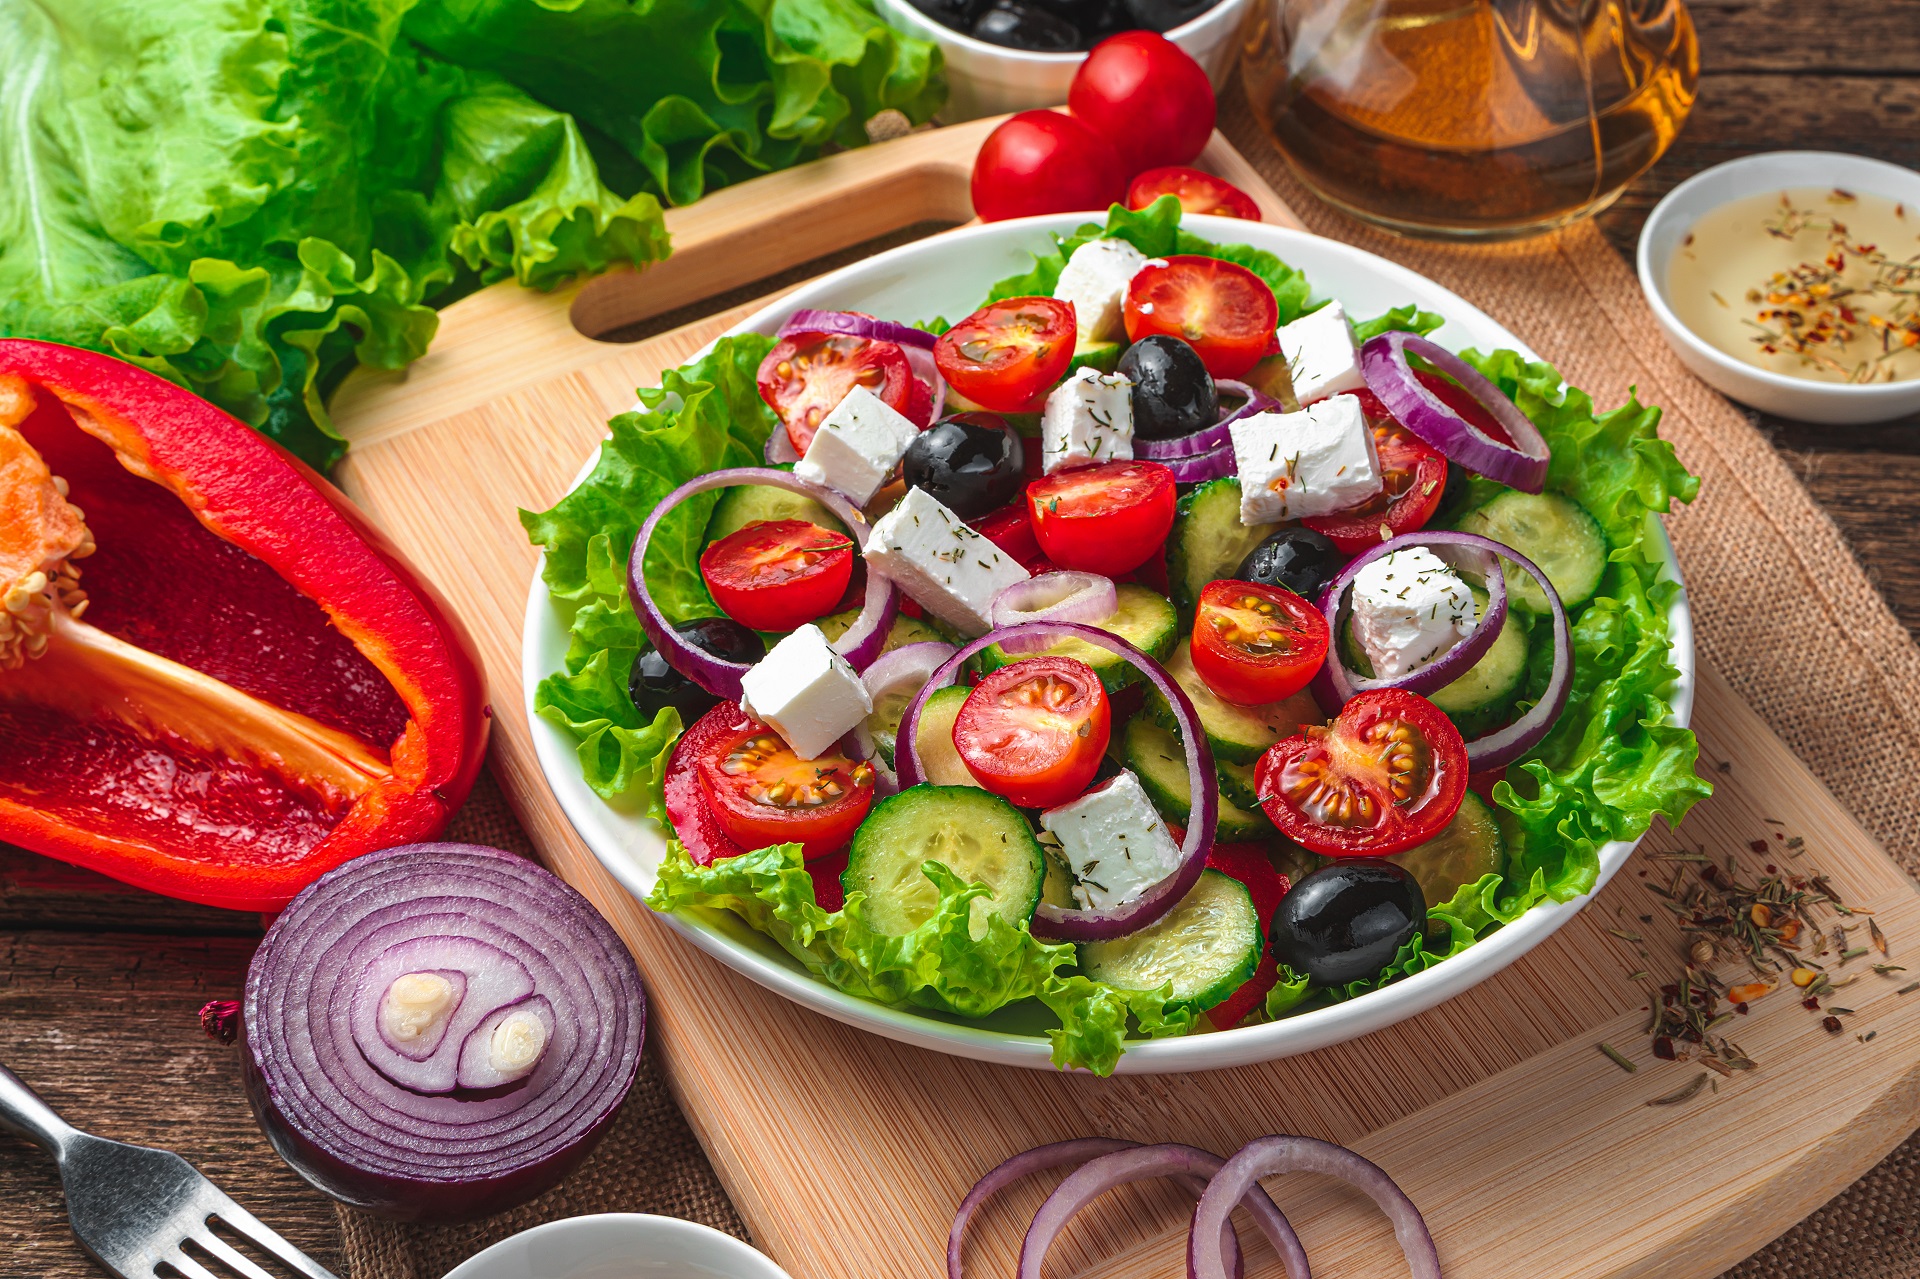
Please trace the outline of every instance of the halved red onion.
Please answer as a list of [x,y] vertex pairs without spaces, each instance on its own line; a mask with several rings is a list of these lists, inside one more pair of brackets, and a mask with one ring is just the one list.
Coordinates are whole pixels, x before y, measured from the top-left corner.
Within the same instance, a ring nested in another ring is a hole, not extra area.
[[535,991],[532,975],[511,955],[472,937],[440,934],[419,935],[410,919],[385,936],[368,937],[369,947],[382,946],[359,976],[352,998],[350,1024],[355,1045],[375,1068],[392,1080],[422,1095],[453,1092],[464,1043],[491,1011],[523,1001]]
[[1092,626],[1061,622],[1045,622],[992,630],[960,649],[927,681],[903,715],[896,743],[895,766],[902,789],[924,781],[925,771],[915,746],[918,720],[931,693],[952,683],[968,659],[991,645],[1044,636],[1048,645],[1071,637],[1107,649],[1134,665],[1167,701],[1175,717],[1183,743],[1192,800],[1180,866],[1135,899],[1105,910],[1082,910],[1041,902],[1030,926],[1035,937],[1067,941],[1103,940],[1122,936],[1152,924],[1178,903],[1199,879],[1212,843],[1218,816],[1218,797],[1211,749],[1189,697],[1158,662],[1123,639]]
[[[1052,1242],[1080,1210],[1101,1194],[1117,1186],[1150,1178],[1173,1177],[1202,1194],[1227,1162],[1210,1152],[1183,1144],[1171,1143],[1135,1147],[1097,1156],[1066,1177],[1041,1205],[1024,1237],[1017,1279],[1042,1279],[1043,1262]],[[1274,1247],[1289,1276],[1308,1276],[1306,1254],[1288,1220],[1257,1181],[1246,1188],[1242,1202]],[[1238,1279],[1243,1269],[1240,1249],[1228,1215],[1222,1214],[1214,1242],[1229,1276]]]
[[1207,452],[1192,456],[1161,459],[1161,464],[1168,467],[1177,483],[1196,484],[1237,474],[1237,467],[1232,442],[1228,440]]
[[[270,928],[249,967],[245,995],[243,1080],[254,1112],[277,1152],[314,1185],[347,1203],[399,1220],[449,1222],[500,1212],[547,1190],[584,1158],[614,1115],[636,1075],[644,1035],[645,1003],[639,975],[626,946],[583,897],[538,864],[488,847],[425,843],[368,854],[332,870],[299,894]],[[403,1011],[445,1020],[440,1035],[401,1033],[402,1043],[431,1042],[424,1062],[438,1069],[451,1060],[455,1088],[428,1093],[415,1089],[408,1056],[366,1048],[389,1044],[368,991],[390,992],[397,977],[460,974],[459,995],[436,1006],[431,982],[402,995]]]
[[1165,462],[1175,458],[1191,457],[1210,452],[1230,440],[1230,424],[1247,416],[1280,408],[1279,402],[1242,382],[1220,380],[1215,383],[1217,390],[1244,396],[1244,401],[1236,409],[1222,415],[1218,422],[1186,435],[1163,440],[1135,440],[1135,456]]
[[[1365,551],[1348,563],[1322,591],[1319,604],[1334,639],[1326,661],[1311,686],[1315,697],[1327,714],[1334,714],[1357,692],[1395,687],[1424,696],[1456,680],[1482,658],[1498,636],[1509,612],[1505,578],[1497,559],[1509,549],[1480,535],[1442,530],[1424,530],[1393,538]],[[1361,677],[1347,666],[1340,640],[1345,595],[1362,569],[1396,552],[1416,547],[1450,547],[1470,562],[1481,575],[1489,598],[1471,630],[1446,652],[1413,671],[1397,677]]]
[[[1495,384],[1451,352],[1425,337],[1402,331],[1392,331],[1370,338],[1360,349],[1361,372],[1368,386],[1401,425],[1463,467],[1524,492],[1539,493],[1544,489],[1551,453],[1539,429]],[[1415,375],[1406,358],[1409,350],[1461,385],[1496,420],[1514,442],[1511,446],[1487,435],[1436,396]]]
[[936,335],[909,325],[851,312],[813,309],[802,309],[793,313],[782,325],[776,335],[781,340],[797,333],[831,333],[893,342],[907,349],[932,350],[937,340]]
[[[1196,1210],[1189,1236],[1188,1279],[1229,1279],[1229,1259],[1221,1244],[1221,1229],[1229,1223],[1230,1214],[1262,1177],[1297,1171],[1337,1177],[1369,1195],[1388,1217],[1415,1279],[1442,1279],[1437,1248],[1419,1210],[1382,1168],[1356,1153],[1329,1142],[1301,1136],[1272,1135],[1251,1140],[1214,1175]],[[1288,1275],[1307,1276],[1303,1255],[1297,1272],[1289,1260]]]
[[[751,667],[715,657],[682,638],[656,604],[646,584],[644,571],[645,553],[662,518],[686,499],[702,492],[741,485],[762,485],[784,489],[818,501],[842,521],[863,550],[870,531],[862,512],[841,495],[782,470],[741,466],[711,473],[681,485],[658,503],[640,529],[629,558],[628,585],[642,629],[671,666],[713,696],[736,701],[741,697],[741,679]],[[864,671],[881,653],[897,609],[897,591],[882,574],[867,573],[863,610],[832,647],[858,671]]]
[[[1081,571],[1057,570],[1033,576],[1002,589],[990,603],[989,618],[995,627],[1011,627],[1028,623],[1053,621],[1095,624],[1109,619],[1118,608],[1117,589],[1111,578]],[[1018,648],[1005,651],[1029,654],[1045,648],[1051,641],[1027,640]]]

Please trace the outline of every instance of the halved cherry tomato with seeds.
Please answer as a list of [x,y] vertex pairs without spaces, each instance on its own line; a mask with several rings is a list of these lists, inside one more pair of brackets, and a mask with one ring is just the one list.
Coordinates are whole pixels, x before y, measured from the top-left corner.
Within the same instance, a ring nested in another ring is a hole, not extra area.
[[1329,538],[1343,555],[1356,555],[1381,541],[1423,529],[1438,508],[1446,489],[1447,457],[1397,424],[1371,392],[1360,392],[1363,408],[1371,423],[1383,481],[1382,491],[1360,506],[1337,514],[1304,519],[1302,523]]
[[1186,213],[1232,217],[1252,221],[1262,221],[1258,205],[1242,190],[1221,178],[1194,168],[1176,165],[1149,169],[1136,176],[1130,185],[1126,203],[1133,210],[1144,210],[1162,196],[1174,195]]
[[1146,460],[1105,463],[1059,472],[1028,484],[1027,500],[1040,550],[1059,567],[1117,577],[1139,567],[1158,553],[1173,525],[1177,495],[1172,472],[1166,466]]
[[755,379],[762,398],[783,421],[794,448],[803,456],[821,422],[856,385],[865,387],[893,409],[910,416],[915,381],[903,350],[895,343],[852,336],[796,333],[779,342],[761,363]]
[[831,612],[847,593],[854,566],[854,543],[845,534],[799,520],[754,522],[708,546],[700,556],[701,573],[716,603],[730,618],[758,631],[788,631]]
[[1333,857],[1382,856],[1400,852],[1436,837],[1455,816],[1467,786],[1468,772],[1464,740],[1449,718],[1428,700],[1400,689],[1368,690],[1350,699],[1330,726],[1310,726],[1267,749],[1256,770],[1256,784],[1264,811],[1282,833],[1313,852]]
[[1110,739],[1111,709],[1098,675],[1082,661],[1060,657],[1042,657],[1019,661],[988,674],[969,694],[954,723],[953,742],[964,764],[982,787],[1022,807],[1044,808],[1066,802],[1083,793],[1095,775]]
[[1039,411],[1047,393],[1066,373],[1076,343],[1076,322],[1073,304],[1052,298],[1024,297],[990,303],[940,336],[934,350],[935,364],[949,385],[963,397],[990,410],[1006,413]]
[[1030,508],[1023,496],[1016,501],[969,522],[972,527],[1033,575],[1054,570],[1056,566],[1049,561],[1039,547]]
[[749,850],[781,843],[799,843],[807,860],[825,856],[844,848],[872,806],[875,775],[872,766],[836,751],[812,760],[802,760],[772,729],[741,714],[737,723],[707,737],[694,768],[718,828],[735,844]]
[[1283,588],[1230,580],[1210,582],[1199,595],[1189,649],[1195,671],[1213,692],[1226,701],[1242,705],[1256,705],[1279,701],[1305,688],[1326,661],[1331,635],[1323,614],[1311,602]]
[[1259,276],[1238,264],[1199,255],[1176,255],[1141,269],[1130,282],[1124,304],[1124,322],[1130,342],[1155,333],[1181,338],[1192,346],[1214,378],[1236,378],[1251,369],[1273,346],[1278,325],[1278,306],[1272,290]]

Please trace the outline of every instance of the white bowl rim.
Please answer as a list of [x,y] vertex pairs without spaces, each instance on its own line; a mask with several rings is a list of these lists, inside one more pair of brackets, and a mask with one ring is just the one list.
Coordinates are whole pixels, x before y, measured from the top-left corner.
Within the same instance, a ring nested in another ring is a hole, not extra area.
[[[1706,341],[1681,319],[1668,302],[1664,272],[1655,270],[1654,247],[1671,222],[1682,216],[1682,206],[1705,190],[1725,183],[1726,189],[1720,198],[1692,215],[1693,221],[1735,200],[1744,199],[1782,183],[1750,181],[1764,172],[1788,166],[1839,165],[1859,174],[1888,177],[1920,189],[1920,172],[1888,161],[1852,153],[1804,150],[1781,150],[1754,153],[1719,163],[1679,183],[1656,204],[1643,225],[1636,246],[1636,269],[1641,289],[1666,331],[1680,336],[1690,350],[1729,375],[1781,391],[1870,405],[1882,401],[1901,402],[1916,395],[1915,379],[1876,383],[1842,383],[1796,377],[1741,360]],[[1904,198],[1858,182],[1873,194],[1897,200]],[[1823,185],[1819,183],[1787,183],[1791,185]]]
[[[934,29],[940,40],[949,41],[976,53],[1004,58],[1012,62],[1063,66],[1085,60],[1089,51],[1051,52],[1019,49],[987,42],[944,25],[921,12],[907,0],[881,0],[883,5],[908,13],[918,22]],[[1222,13],[1242,9],[1248,0],[1218,0],[1213,6],[1195,18],[1159,34],[1177,43],[1180,37],[1200,33]]]
[[[1360,997],[1251,1027],[1164,1039],[1128,1040],[1116,1066],[1116,1074],[1163,1074],[1222,1068],[1273,1060],[1346,1042],[1425,1011],[1496,974],[1556,931],[1605,887],[1641,841],[1610,840],[1598,850],[1599,875],[1592,891],[1564,902],[1543,901],[1461,954]],[[648,911],[718,961],[783,996],[843,1023],[909,1044],[971,1059],[1054,1071],[1045,1038],[939,1018],[846,994],[816,978],[791,960],[774,960],[743,949],[702,919]],[[1182,222],[1216,242],[1255,239],[1285,258],[1283,245],[1310,242],[1315,250],[1352,258],[1392,279],[1410,282],[1442,299],[1442,314],[1489,327],[1528,359],[1540,358],[1526,343],[1465,299],[1403,266],[1344,243],[1274,225],[1193,214]],[[591,803],[604,804],[581,780],[571,741],[533,711],[537,683],[549,673],[535,659],[535,638],[553,604],[538,570],[530,582],[522,645],[522,695],[542,772],[564,812],[569,791]],[[1669,606],[1670,659],[1680,674],[1671,692],[1672,724],[1689,726],[1696,687],[1694,641],[1689,601],[1670,539],[1656,517],[1648,517],[1662,555],[1662,573],[1683,586]],[[941,246],[1015,230],[1068,231],[1100,215],[1063,213],[964,226],[863,259],[800,287],[824,293],[846,276]],[[772,332],[798,304],[792,292],[732,326],[726,333]],[[622,857],[603,852],[576,822],[575,830],[613,878],[644,904],[644,893],[632,882]],[[596,465],[597,447],[574,480],[576,486]]]
[[497,1242],[470,1257],[448,1272],[444,1279],[491,1279],[490,1267],[509,1263],[509,1256],[528,1243],[585,1231],[622,1231],[630,1234],[636,1243],[659,1233],[679,1234],[699,1241],[718,1261],[737,1262],[745,1267],[734,1272],[738,1279],[788,1279],[785,1272],[766,1255],[741,1240],[700,1223],[665,1215],[634,1213],[600,1213],[574,1216],[541,1223]]

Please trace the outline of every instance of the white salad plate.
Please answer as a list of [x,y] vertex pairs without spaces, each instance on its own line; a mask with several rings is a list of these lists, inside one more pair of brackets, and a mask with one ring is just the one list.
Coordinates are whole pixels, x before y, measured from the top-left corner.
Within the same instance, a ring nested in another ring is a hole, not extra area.
[[609,1213],[574,1217],[543,1223],[490,1246],[450,1271],[444,1279],[789,1279],[786,1273],[760,1252],[733,1237],[694,1222],[654,1215]]
[[[1118,1073],[1171,1073],[1245,1065],[1310,1051],[1362,1036],[1424,1011],[1496,974],[1552,934],[1586,904],[1585,897],[1538,905],[1453,958],[1357,998],[1257,1026],[1157,1040],[1130,1040],[1116,1067]],[[961,228],[885,252],[808,283],[729,330],[773,335],[787,316],[801,308],[857,310],[900,321],[970,315],[995,281],[1031,268],[1031,254],[1050,250],[1049,232],[1069,233],[1095,215],[1050,215]],[[814,977],[775,942],[727,911],[687,910],[659,917],[694,945],[759,984],[841,1022],[901,1042],[996,1064],[1051,1069],[1048,1013],[1033,1000],[977,1020],[879,1004],[841,992]],[[553,600],[537,574],[531,584],[523,636],[523,690],[540,765],[563,810],[595,856],[627,891],[643,901],[652,890],[665,852],[665,835],[635,795],[604,801],[584,782],[571,736],[532,711],[538,681],[564,667],[571,607]],[[1185,227],[1215,243],[1252,243],[1304,271],[1316,298],[1336,297],[1352,315],[1369,316],[1409,302],[1447,317],[1432,337],[1450,349],[1508,347],[1532,356],[1527,344],[1461,297],[1404,267],[1339,242],[1279,227],[1218,217],[1188,216]],[[1695,684],[1693,635],[1686,596],[1680,592],[1669,611],[1672,661],[1681,674],[1670,698],[1678,725],[1689,724]],[[1600,848],[1599,890],[1629,858],[1635,843],[1615,840]],[[1655,524],[1667,576],[1680,580],[1670,543]]]

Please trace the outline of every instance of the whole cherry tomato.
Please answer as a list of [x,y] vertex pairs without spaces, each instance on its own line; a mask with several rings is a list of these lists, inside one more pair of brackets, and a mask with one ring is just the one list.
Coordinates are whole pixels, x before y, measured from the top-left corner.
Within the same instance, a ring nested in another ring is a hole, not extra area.
[[1129,176],[1159,166],[1191,164],[1209,140],[1215,123],[1216,100],[1206,72],[1177,45],[1153,31],[1135,30],[1114,35],[1095,46],[1076,73],[1069,89],[1069,106],[1074,116],[1114,144]]
[[991,133],[977,155],[970,185],[975,212],[985,221],[1061,212],[1104,211],[1123,196],[1127,175],[1113,144],[1082,122],[1055,110],[1032,110],[1013,115]]

